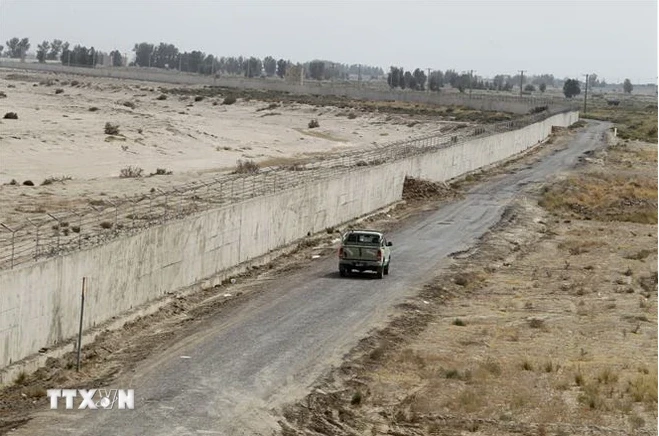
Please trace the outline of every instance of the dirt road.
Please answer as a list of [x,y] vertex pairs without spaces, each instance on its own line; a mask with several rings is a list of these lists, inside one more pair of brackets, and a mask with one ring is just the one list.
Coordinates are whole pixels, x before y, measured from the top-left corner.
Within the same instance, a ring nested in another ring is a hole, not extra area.
[[278,427],[271,410],[277,410],[284,404],[303,397],[312,383],[341,361],[344,354],[372,329],[383,324],[393,306],[409,295],[443,264],[448,254],[467,249],[493,225],[498,221],[504,209],[524,186],[541,182],[548,176],[574,164],[580,155],[604,144],[602,139],[609,124],[595,122],[578,134],[567,149],[559,151],[520,171],[495,177],[490,183],[474,188],[461,200],[419,217],[403,229],[390,235],[393,245],[391,275],[382,280],[366,278],[339,279],[335,257],[322,259],[307,270],[291,272],[290,276],[260,284],[268,290],[258,294],[246,304],[208,319],[190,336],[165,352],[147,359],[131,376],[116,380],[115,387],[136,389],[135,411],[46,411],[34,417],[32,421],[12,434],[30,435],[49,434],[84,434],[106,432],[128,435],[249,434],[270,434]]

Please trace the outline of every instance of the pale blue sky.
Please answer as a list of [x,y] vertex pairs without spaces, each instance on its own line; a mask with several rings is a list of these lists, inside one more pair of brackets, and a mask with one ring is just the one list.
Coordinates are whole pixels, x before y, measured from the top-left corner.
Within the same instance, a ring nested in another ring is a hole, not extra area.
[[528,70],[527,74],[552,73],[559,77],[574,77],[593,72],[611,82],[629,77],[633,82],[657,82],[657,2],[648,0],[590,1],[321,1],[265,1],[73,0],[0,0],[0,45],[12,36],[29,37],[34,51],[40,40],[58,38],[108,51],[116,48],[123,52],[130,52],[135,42],[171,42],[183,50],[197,49],[216,55],[246,55],[284,57],[298,62],[318,58],[347,63],[361,63],[388,67],[395,64],[408,68],[414,67],[465,70],[474,69],[478,75],[489,76],[498,73],[514,74],[520,69]]

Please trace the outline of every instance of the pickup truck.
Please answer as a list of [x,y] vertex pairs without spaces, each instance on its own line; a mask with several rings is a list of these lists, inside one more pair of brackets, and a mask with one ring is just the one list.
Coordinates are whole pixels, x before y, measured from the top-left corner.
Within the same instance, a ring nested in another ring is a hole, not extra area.
[[377,278],[381,279],[385,275],[389,275],[392,243],[388,241],[382,232],[371,230],[354,230],[346,232],[342,237],[341,246],[339,249],[339,272],[342,278],[346,276],[355,270],[360,272],[367,271],[372,271],[376,273]]

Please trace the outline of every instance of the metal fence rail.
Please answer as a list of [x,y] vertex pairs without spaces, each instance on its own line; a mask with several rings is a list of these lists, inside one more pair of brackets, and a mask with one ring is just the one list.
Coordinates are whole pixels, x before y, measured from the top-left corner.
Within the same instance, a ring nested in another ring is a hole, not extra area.
[[178,186],[166,191],[159,191],[129,198],[121,202],[104,201],[103,205],[86,207],[55,214],[47,213],[42,216],[27,218],[21,226],[10,226],[0,222],[0,269],[7,269],[44,258],[63,254],[105,243],[119,236],[133,234],[150,227],[206,210],[214,209],[255,197],[283,191],[369,166],[385,164],[416,155],[424,154],[473,139],[522,128],[555,114],[545,112],[512,121],[483,126],[467,127],[453,126],[441,133],[419,137],[412,140],[392,142],[346,153],[311,163],[279,167],[262,168],[257,173],[243,174],[230,174],[219,177],[208,183],[197,182]]

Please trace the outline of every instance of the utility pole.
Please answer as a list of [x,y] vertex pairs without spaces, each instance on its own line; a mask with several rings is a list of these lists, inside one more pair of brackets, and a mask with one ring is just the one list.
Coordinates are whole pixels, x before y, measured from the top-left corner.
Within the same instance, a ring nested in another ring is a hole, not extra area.
[[472,96],[473,82],[473,71],[475,70],[470,70],[470,87],[469,96],[470,100]]
[[584,104],[584,114],[588,113],[587,112],[587,100],[588,90],[589,74],[585,74],[586,80],[585,85]]
[[519,70],[520,72],[520,98],[521,98],[523,94],[522,95],[523,89],[523,75],[526,70]]

